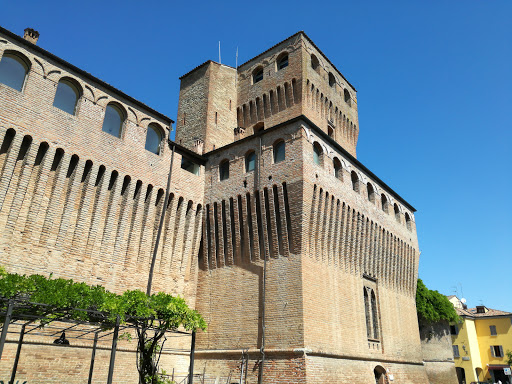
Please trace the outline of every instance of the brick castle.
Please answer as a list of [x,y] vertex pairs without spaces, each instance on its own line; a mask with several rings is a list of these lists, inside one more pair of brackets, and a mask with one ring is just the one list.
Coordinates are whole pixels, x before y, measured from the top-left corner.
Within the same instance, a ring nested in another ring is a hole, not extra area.
[[[157,260],[153,288],[182,296],[208,320],[208,332],[198,334],[195,369],[208,377],[247,383],[428,383],[416,318],[415,295],[419,256],[413,207],[355,158],[359,130],[356,90],[304,32],[299,32],[236,68],[209,61],[182,76],[175,142],[167,142],[174,121],[98,79],[37,46],[37,33],[28,29],[24,39],[0,27],[0,262],[9,272],[50,274],[101,285],[114,292],[145,288],[171,161],[171,148],[175,149],[171,187]],[[69,347],[65,354],[47,341],[35,339],[24,346],[19,377],[30,382],[84,382],[88,371],[89,349]],[[114,382],[136,382],[133,347],[119,351]],[[187,370],[188,354],[166,353],[162,360],[163,369]],[[1,77],[2,61],[23,73],[18,83]],[[107,349],[98,351],[97,380],[104,380],[108,356]],[[439,377],[453,369],[453,361],[435,365]],[[2,359],[0,374],[8,378],[10,366]],[[16,343],[6,346],[5,356],[13,356]]]

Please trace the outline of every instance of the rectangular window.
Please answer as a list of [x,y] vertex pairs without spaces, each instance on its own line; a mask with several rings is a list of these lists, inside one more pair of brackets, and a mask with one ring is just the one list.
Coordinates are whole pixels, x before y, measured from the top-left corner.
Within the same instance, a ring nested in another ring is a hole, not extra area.
[[450,325],[450,331],[451,335],[457,335],[458,333],[458,326],[456,325]]
[[199,175],[200,166],[184,157],[182,157],[181,168],[187,171],[196,175]]
[[494,357],[501,358],[504,356],[503,351],[503,349],[501,345],[495,345],[497,346],[492,346],[490,347],[491,351],[491,355]]
[[490,328],[490,335],[492,336],[496,336],[497,334],[496,326],[495,325],[491,325]]
[[454,358],[459,358],[460,356],[459,352],[459,348],[458,345],[453,345],[453,350]]

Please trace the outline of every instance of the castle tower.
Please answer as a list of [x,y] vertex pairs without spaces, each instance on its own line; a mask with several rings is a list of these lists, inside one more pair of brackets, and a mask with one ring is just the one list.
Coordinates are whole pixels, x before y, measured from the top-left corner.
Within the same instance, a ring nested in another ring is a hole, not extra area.
[[[196,370],[220,377],[244,375],[243,383],[366,383],[393,379],[395,383],[427,384],[428,380],[423,366],[415,305],[415,294],[419,254],[414,219],[414,208],[355,158],[358,133],[357,100],[354,88],[302,31],[237,67],[236,96],[236,117],[215,130],[200,124],[185,133],[178,124],[177,139],[193,134],[204,139],[206,159],[202,249],[198,257],[199,269],[196,307],[208,321],[208,332],[198,335]],[[209,62],[183,77],[179,112],[188,106],[203,110],[215,102],[215,97],[226,105],[226,91],[216,92],[207,72],[221,65]],[[186,92],[193,94],[191,83],[209,90],[205,98],[187,99]]]
[[176,142],[192,150],[197,151],[197,142],[204,143],[202,150],[207,152],[231,143],[233,139],[233,130],[236,126],[236,70],[228,66],[216,63],[212,61],[208,61],[181,77],[180,96],[178,110],[178,119],[176,131]]
[[356,90],[329,60],[303,32],[299,32],[289,38],[241,65],[236,69],[209,60],[181,77],[181,81],[176,140],[190,149],[194,149],[194,139],[205,141],[204,152],[224,146],[258,131],[281,123],[302,115],[310,120],[355,157],[359,129],[358,122]]

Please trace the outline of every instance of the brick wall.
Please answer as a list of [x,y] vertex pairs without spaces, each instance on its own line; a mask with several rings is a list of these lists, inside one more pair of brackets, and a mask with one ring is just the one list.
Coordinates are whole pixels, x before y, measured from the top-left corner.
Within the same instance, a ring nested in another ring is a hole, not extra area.
[[[7,35],[0,35],[0,56],[8,50],[24,55],[31,65],[21,93],[0,83],[0,264],[10,272],[50,275],[103,285],[108,289],[118,293],[128,289],[145,289],[166,188],[171,158],[171,150],[167,143],[171,121],[87,76],[27,45],[21,44]],[[198,272],[195,256],[200,246],[204,184],[204,170],[197,176],[181,168],[181,156],[195,157],[179,147],[174,158],[170,195],[154,274],[153,291],[163,291],[183,297],[194,308]],[[89,350],[69,347],[63,357],[48,355],[60,350],[52,346],[38,347],[48,339],[38,339],[23,349],[20,371],[32,383],[54,379],[59,382],[83,382],[83,371],[87,371]],[[57,84],[62,77],[75,79],[82,92],[75,115],[71,115],[53,106]],[[102,131],[105,108],[112,101],[127,114],[120,139]],[[149,124],[157,124],[163,135],[160,154],[145,150],[146,133]],[[117,369],[123,377],[132,377],[134,364],[134,352],[118,356]],[[9,339],[6,358],[0,369],[4,378],[12,363],[15,336]],[[69,369],[64,361],[81,369]]]

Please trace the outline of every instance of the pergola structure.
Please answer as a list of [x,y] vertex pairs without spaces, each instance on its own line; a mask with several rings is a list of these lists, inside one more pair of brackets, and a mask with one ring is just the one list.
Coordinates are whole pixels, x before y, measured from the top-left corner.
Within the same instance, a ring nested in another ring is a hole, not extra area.
[[[76,308],[66,309],[69,314],[73,311],[83,312],[89,320],[80,320],[72,319],[65,315],[60,317],[53,317],[51,311],[52,307],[46,304],[36,303],[21,299],[8,299],[2,298],[0,302],[0,318],[4,319],[0,336],[0,361],[8,333],[13,334],[19,334],[17,349],[9,382],[14,384],[25,335],[30,334],[55,339],[54,344],[69,345],[69,339],[87,341],[92,342],[92,349],[88,379],[88,384],[92,383],[95,359],[98,342],[111,340],[110,355],[107,384],[112,384],[119,332],[129,332],[133,337],[137,338],[136,325],[130,324],[130,320],[142,320],[144,319],[126,315],[125,322],[121,324],[119,316],[113,321],[108,321],[105,313],[98,311]],[[195,341],[195,332],[188,332],[176,330],[168,330],[163,339],[174,337],[191,337],[190,362],[189,368],[188,383],[193,384],[193,372]],[[161,352],[189,352],[184,349],[163,348]],[[155,332],[156,327],[145,328],[145,332]],[[89,319],[98,319],[93,322]]]

